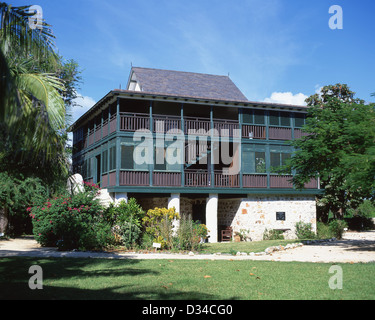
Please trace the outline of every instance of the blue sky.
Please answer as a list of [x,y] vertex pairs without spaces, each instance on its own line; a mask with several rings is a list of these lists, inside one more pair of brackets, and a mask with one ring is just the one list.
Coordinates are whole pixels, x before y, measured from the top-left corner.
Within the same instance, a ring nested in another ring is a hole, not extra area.
[[[86,107],[75,110],[76,118],[112,89],[126,86],[131,65],[136,66],[225,75],[229,73],[230,77],[250,101],[272,101],[298,103],[324,85],[339,83],[347,83],[357,96],[368,101],[375,100],[370,94],[375,91],[375,45],[374,41],[375,21],[375,0],[317,0],[313,1],[289,0],[241,0],[235,1],[187,0],[139,0],[135,1],[103,0],[56,1],[52,0],[27,1],[9,1],[14,6],[30,4],[42,6],[45,21],[52,25],[58,51],[64,58],[76,60],[82,69],[83,83],[78,93],[84,97],[79,101]],[[330,30],[328,23],[332,15],[328,11],[331,5],[340,5],[343,10],[343,30]]]

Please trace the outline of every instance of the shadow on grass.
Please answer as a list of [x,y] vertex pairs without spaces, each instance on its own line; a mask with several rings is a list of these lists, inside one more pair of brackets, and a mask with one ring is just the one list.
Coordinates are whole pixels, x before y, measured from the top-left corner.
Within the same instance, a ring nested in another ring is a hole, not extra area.
[[[166,280],[166,274],[162,275],[160,271],[155,271],[154,267],[149,268],[144,265],[138,266],[141,260],[118,260],[51,258],[39,258],[14,257],[10,258],[0,258],[0,300],[38,299],[49,300],[152,300],[211,300],[217,298],[213,295],[194,291],[177,290]],[[41,265],[43,272],[43,289],[30,290],[28,283],[32,274],[28,273],[29,267],[33,265]]]

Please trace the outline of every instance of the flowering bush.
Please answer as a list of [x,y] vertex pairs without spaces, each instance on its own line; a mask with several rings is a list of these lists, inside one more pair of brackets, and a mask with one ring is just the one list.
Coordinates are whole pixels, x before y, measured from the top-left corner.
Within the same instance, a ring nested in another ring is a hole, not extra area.
[[176,241],[175,241],[178,248],[184,250],[198,250],[200,247],[202,242],[206,239],[208,232],[206,225],[193,221],[190,215],[183,215],[180,221],[179,226],[177,233]]
[[91,249],[102,246],[104,241],[107,242],[112,238],[110,233],[103,235],[103,230],[109,230],[103,220],[103,209],[99,202],[99,200],[95,198],[98,192],[98,188],[94,185],[89,185],[85,184],[85,191],[69,196],[64,196],[56,197],[36,206],[27,208],[27,210],[32,219],[35,239],[43,246],[57,246],[60,250],[83,249]]
[[154,238],[154,242],[160,243],[163,248],[172,248],[173,244],[172,238],[173,220],[180,219],[178,212],[176,212],[175,208],[165,209],[167,208],[155,208],[147,211],[145,217],[143,217],[142,221],[146,231],[148,233]]

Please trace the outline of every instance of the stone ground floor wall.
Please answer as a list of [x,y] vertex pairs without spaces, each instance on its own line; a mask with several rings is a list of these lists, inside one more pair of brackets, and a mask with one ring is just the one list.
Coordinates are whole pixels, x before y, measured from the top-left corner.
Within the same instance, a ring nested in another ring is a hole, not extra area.
[[[300,221],[311,224],[314,232],[316,232],[316,202],[314,196],[287,196],[249,195],[248,197],[239,199],[219,199],[217,209],[217,223],[216,216],[207,215],[207,198],[195,199],[191,199],[180,195],[179,210],[180,215],[192,215],[193,219],[198,215],[194,211],[194,205],[200,204],[203,209],[206,208],[206,219],[205,223],[218,231],[217,240],[221,241],[220,230],[224,227],[231,226],[234,233],[243,230],[248,234],[248,239],[252,241],[258,241],[263,239],[263,235],[265,231],[274,229],[283,230],[285,238],[290,239],[296,238],[295,233],[295,224]],[[161,197],[148,197],[136,196],[137,201],[145,211],[156,207],[167,208],[171,198],[169,196]],[[277,212],[281,217],[284,220],[277,220]],[[216,234],[216,230],[212,231]]]
[[[249,238],[253,241],[257,241],[262,240],[265,230],[277,229],[286,231],[284,234],[286,238],[295,238],[295,224],[299,221],[312,224],[313,231],[316,232],[316,204],[315,197],[297,196],[250,196],[243,199],[235,199],[219,200],[218,209],[218,225],[233,227],[233,232],[237,232],[241,230],[246,230]],[[276,220],[277,212],[284,213],[280,215],[285,216],[285,220]]]

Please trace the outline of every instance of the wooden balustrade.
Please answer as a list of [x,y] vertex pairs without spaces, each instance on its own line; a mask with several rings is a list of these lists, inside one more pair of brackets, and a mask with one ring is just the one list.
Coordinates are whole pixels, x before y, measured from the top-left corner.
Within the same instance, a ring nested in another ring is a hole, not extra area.
[[187,134],[206,136],[209,136],[210,134],[211,123],[209,119],[200,118],[186,117],[184,119],[184,133]]
[[265,174],[243,174],[243,187],[246,188],[267,188],[267,175]]
[[266,139],[266,127],[264,126],[247,125],[243,125],[242,128],[242,136],[243,138],[254,139]]
[[270,178],[270,187],[273,188],[293,188],[293,184],[290,180],[294,177],[290,175],[271,175]]
[[239,130],[239,122],[235,120],[227,120],[215,119],[214,122],[214,130],[215,128],[214,134],[217,135],[217,134],[222,137],[240,137]]
[[149,172],[147,171],[120,171],[119,182],[120,185],[131,186],[148,186],[149,184]]
[[272,140],[291,140],[292,138],[292,130],[291,128],[273,127],[269,127],[269,139]]
[[153,185],[156,186],[181,186],[181,173],[179,172],[153,172]]
[[233,175],[228,174],[224,173],[221,171],[215,171],[214,174],[214,186],[217,187],[227,187],[229,188],[234,187],[238,187],[240,186],[239,181],[239,174]]
[[211,177],[209,172],[207,171],[185,170],[185,186],[188,187],[209,187],[211,183],[210,184]]
[[176,116],[171,116],[155,115],[153,118],[153,124],[154,132],[159,133],[164,133],[177,134],[181,132],[181,118]]
[[149,115],[145,114],[141,114],[135,113],[132,114],[120,113],[120,130],[123,131],[129,131],[134,132],[140,130],[140,131],[145,130],[149,130],[150,128],[150,120]]

